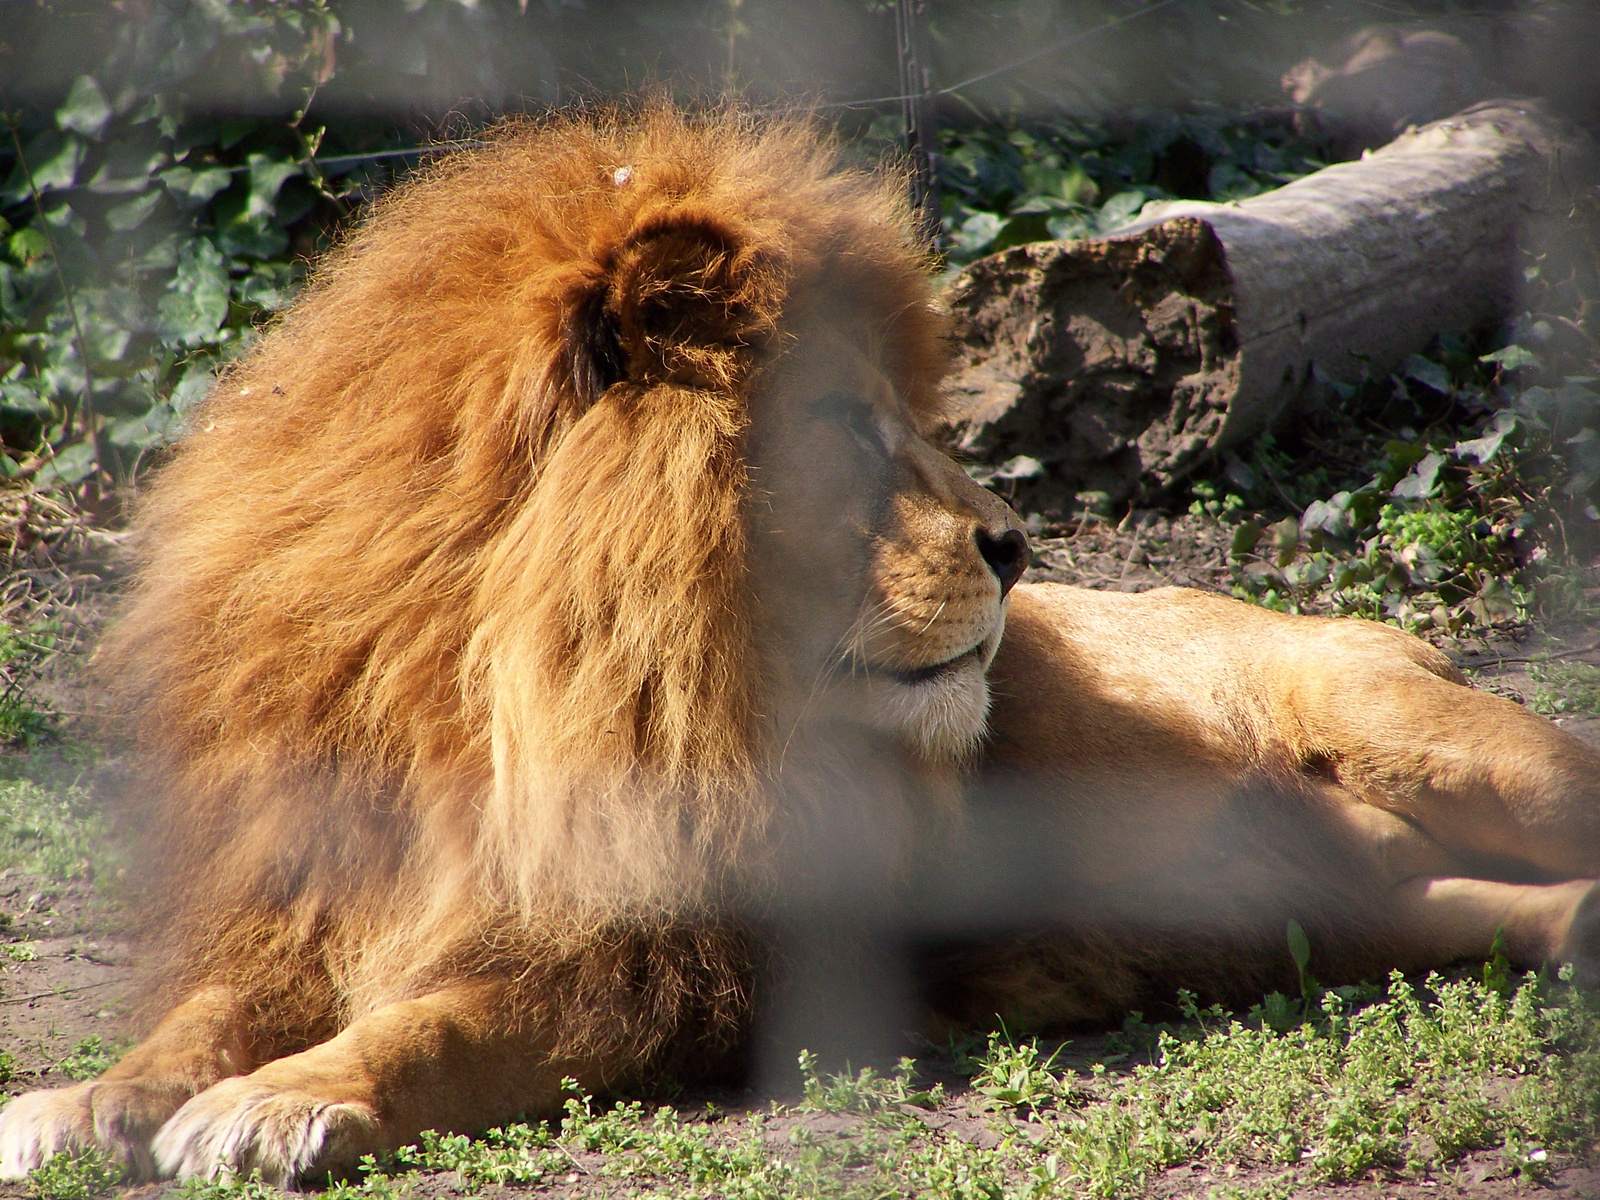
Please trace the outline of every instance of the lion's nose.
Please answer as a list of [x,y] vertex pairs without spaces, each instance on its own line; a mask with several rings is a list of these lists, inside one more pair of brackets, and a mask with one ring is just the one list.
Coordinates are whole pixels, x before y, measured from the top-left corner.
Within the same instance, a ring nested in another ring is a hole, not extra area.
[[999,580],[1002,599],[1021,577],[1029,562],[1029,544],[1023,532],[1013,528],[996,537],[980,526],[975,531],[975,538],[979,552]]

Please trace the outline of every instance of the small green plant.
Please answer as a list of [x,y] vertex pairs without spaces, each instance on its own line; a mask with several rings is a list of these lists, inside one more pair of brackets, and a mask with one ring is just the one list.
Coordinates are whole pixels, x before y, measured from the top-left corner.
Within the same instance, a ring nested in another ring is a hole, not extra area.
[[45,738],[50,728],[50,715],[35,708],[23,699],[0,697],[0,743],[6,743],[26,748],[32,748]]
[[1310,971],[1311,947],[1309,939],[1302,926],[1291,917],[1287,923],[1287,941],[1291,957],[1296,967],[1302,1002],[1307,1010],[1322,997],[1323,990]]
[[[569,1157],[557,1147],[555,1137],[547,1124],[513,1124],[491,1130],[481,1139],[471,1139],[461,1135],[443,1135],[430,1131],[424,1132],[419,1146],[406,1147],[395,1153],[395,1165],[415,1171],[449,1171],[466,1185],[537,1184],[571,1169]],[[377,1177],[368,1169],[368,1181]]]
[[37,949],[31,939],[13,943],[0,944],[0,954],[14,962],[27,962],[36,961],[38,957]]
[[817,1057],[809,1051],[801,1051],[798,1061],[804,1082],[801,1107],[809,1111],[830,1113],[845,1112],[869,1112],[888,1104],[928,1105],[942,1095],[942,1090],[927,1091],[914,1089],[911,1084],[916,1072],[914,1059],[902,1058],[891,1075],[885,1078],[872,1068],[863,1068],[852,1075],[849,1071],[824,1077],[817,1072]]
[[362,1157],[360,1172],[362,1176],[360,1183],[331,1179],[323,1194],[323,1200],[402,1200],[413,1193],[418,1176],[415,1171],[396,1177],[381,1172],[373,1155]]
[[108,1193],[122,1182],[124,1173],[120,1165],[103,1152],[93,1150],[76,1154],[60,1152],[28,1175],[28,1186],[31,1194],[41,1200],[88,1200]]
[[1492,941],[1489,954],[1483,966],[1482,978],[1484,987],[1495,994],[1508,998],[1512,990],[1511,964],[1508,957],[1504,926],[1498,928]]
[[120,1040],[107,1045],[99,1035],[90,1035],[80,1040],[68,1054],[54,1064],[54,1069],[71,1079],[80,1081],[98,1077],[120,1060],[129,1047],[129,1043]]
[[57,643],[55,626],[47,621],[25,630],[8,623],[0,623],[0,745],[29,750],[35,748],[49,735],[52,725],[52,715],[38,707],[29,699],[28,688],[38,674],[39,664],[55,650]]
[[284,1200],[284,1192],[261,1179],[260,1170],[253,1170],[250,1174],[243,1176],[226,1175],[217,1179],[193,1177],[180,1183],[176,1190],[181,1200]]
[[1069,1092],[1052,1072],[1062,1047],[1058,1048],[1047,1057],[1042,1056],[1035,1039],[1017,1043],[1003,1030],[990,1036],[988,1052],[972,1082],[974,1090],[985,1096],[989,1108],[1025,1108],[1035,1112],[1057,1106]]
[[1600,667],[1588,663],[1552,661],[1529,663],[1528,673],[1535,686],[1529,706],[1546,715],[1575,715],[1600,718]]

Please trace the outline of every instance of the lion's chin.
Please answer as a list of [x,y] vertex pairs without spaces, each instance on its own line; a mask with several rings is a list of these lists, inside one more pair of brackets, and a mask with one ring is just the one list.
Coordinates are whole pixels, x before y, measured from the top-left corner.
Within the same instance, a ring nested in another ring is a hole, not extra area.
[[1003,618],[980,644],[949,660],[917,670],[887,673],[869,681],[874,723],[880,730],[905,739],[924,759],[959,764],[971,758],[985,734],[991,697],[986,672],[997,650],[1003,630]]

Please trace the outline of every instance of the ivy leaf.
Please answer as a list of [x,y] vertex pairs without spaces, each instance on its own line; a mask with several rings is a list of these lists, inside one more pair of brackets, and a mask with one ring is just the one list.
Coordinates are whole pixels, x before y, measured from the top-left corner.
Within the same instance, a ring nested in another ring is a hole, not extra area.
[[90,75],[80,75],[74,80],[63,106],[56,111],[55,120],[59,129],[74,131],[90,137],[98,137],[112,115],[112,110],[97,82]]
[[258,152],[248,155],[250,189],[246,212],[249,217],[265,216],[272,213],[277,196],[285,181],[302,173],[302,164]]
[[118,205],[107,211],[106,220],[111,229],[120,232],[125,232],[138,227],[151,215],[161,198],[161,191],[153,190],[145,194],[122,204]]
[[1406,377],[1417,381],[1443,395],[1451,395],[1452,387],[1448,374],[1443,366],[1418,354],[1411,354],[1402,365],[1402,372]]
[[1047,240],[1050,236],[1047,219],[1037,211],[1013,216],[1007,220],[994,240],[987,248],[987,253],[996,253],[1014,246]]
[[1340,491],[1325,501],[1315,500],[1305,509],[1300,521],[1302,530],[1308,532],[1319,530],[1331,537],[1344,538],[1351,537],[1354,531],[1349,510],[1351,495],[1350,491]]
[[1002,464],[994,473],[994,478],[1007,481],[1028,479],[1043,475],[1045,471],[1043,464],[1037,459],[1029,456],[1019,455]]
[[41,468],[40,478],[46,482],[59,483],[68,486],[76,485],[93,474],[96,468],[95,449],[89,440],[80,440],[56,452]]
[[212,339],[228,314],[230,287],[224,259],[216,245],[206,238],[198,238],[181,246],[177,270],[169,290],[159,303],[159,334],[166,342],[187,346],[197,346]]
[[133,452],[168,444],[174,440],[182,422],[178,415],[169,405],[158,403],[141,415],[126,417],[110,423],[106,435],[108,440],[121,450]]
[[1079,211],[1069,214],[1063,214],[1049,218],[1046,223],[1047,231],[1053,239],[1061,241],[1082,239],[1091,236],[1093,232],[1091,216]]
[[249,276],[236,287],[237,299],[242,303],[254,305],[267,311],[277,311],[287,306],[298,290],[300,271],[296,263],[266,262],[255,267]]
[[144,191],[153,175],[164,165],[167,157],[165,149],[160,146],[153,131],[139,131],[145,136],[130,136],[113,141],[108,146],[104,158],[88,184],[89,190],[102,194],[124,194]]
[[15,232],[8,241],[8,254],[26,265],[49,253],[49,241],[44,231],[30,225]]
[[1283,519],[1267,527],[1264,532],[1271,537],[1276,554],[1275,559],[1277,565],[1281,568],[1292,562],[1299,552],[1301,544],[1301,530],[1297,518],[1291,516]]
[[31,418],[48,419],[54,415],[54,409],[45,395],[41,394],[42,380],[34,378],[0,380],[0,407],[9,412]]
[[179,418],[186,417],[210,392],[217,378],[210,360],[202,355],[197,357],[187,365],[183,376],[174,389],[167,403]]
[[252,214],[248,211],[249,195],[238,188],[233,188],[218,198],[213,207],[220,244],[226,255],[263,259],[271,259],[281,254],[288,247],[288,235],[271,221],[270,213]]
[[1485,580],[1478,594],[1467,606],[1479,623],[1489,625],[1497,621],[1515,618],[1518,614],[1517,597],[1499,577],[1490,576]]
[[1318,383],[1332,391],[1340,401],[1349,401],[1355,396],[1357,389],[1354,385],[1335,379],[1324,371],[1320,365],[1314,363],[1312,369],[1312,376]]
[[185,208],[192,209],[202,207],[216,195],[228,187],[232,179],[232,173],[229,168],[220,166],[209,166],[196,169],[184,166],[175,166],[161,172],[159,177],[177,202]]
[[1514,343],[1495,351],[1481,356],[1478,361],[1497,364],[1508,373],[1525,367],[1538,365],[1539,360],[1535,354],[1521,346]]
[[1397,498],[1415,500],[1420,500],[1432,495],[1437,486],[1439,471],[1446,461],[1444,456],[1435,452],[1428,452],[1416,464],[1408,474],[1393,486],[1390,493]]
[[[74,135],[47,130],[32,139],[25,149],[26,160],[31,171],[33,184],[41,194],[72,187],[87,152],[84,143]],[[17,161],[4,188],[0,190],[0,202],[14,203],[27,199],[30,195],[28,174],[21,161]]]
[[1497,413],[1480,437],[1456,443],[1451,452],[1458,458],[1471,458],[1480,464],[1488,463],[1500,450],[1507,436],[1516,429],[1519,415],[1507,409]]
[[1108,233],[1132,221],[1146,202],[1147,197],[1144,191],[1136,189],[1121,191],[1113,196],[1101,207],[1097,220],[1099,232]]

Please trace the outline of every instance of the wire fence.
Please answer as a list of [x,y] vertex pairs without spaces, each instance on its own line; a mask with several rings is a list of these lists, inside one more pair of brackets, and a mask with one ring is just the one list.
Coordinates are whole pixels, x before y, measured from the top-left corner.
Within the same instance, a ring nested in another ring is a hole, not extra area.
[[[923,92],[904,90],[899,94],[857,99],[821,102],[800,102],[755,109],[749,114],[756,117],[779,116],[788,114],[871,109],[902,105],[924,99],[956,96],[972,86],[1000,76],[1178,4],[1185,0],[1155,0],[1141,9],[1106,21],[1090,29],[1077,32],[1011,61],[999,65],[953,84]],[[428,145],[328,157],[310,156],[310,161],[323,170],[332,170],[395,158],[420,157],[482,147],[488,143],[478,139],[443,141]]]

